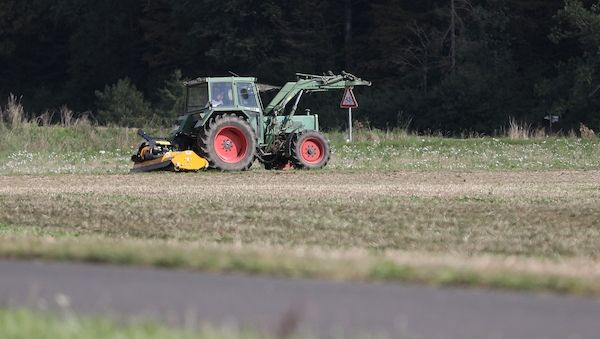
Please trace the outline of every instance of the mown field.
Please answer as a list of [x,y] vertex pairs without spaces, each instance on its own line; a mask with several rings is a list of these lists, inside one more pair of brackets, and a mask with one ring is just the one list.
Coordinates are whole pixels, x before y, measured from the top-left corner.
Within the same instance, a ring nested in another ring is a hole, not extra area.
[[270,172],[255,166],[251,171],[240,173],[207,172],[179,174],[171,173],[127,174],[129,153],[138,141],[133,130],[85,126],[76,128],[24,126],[21,131],[2,134],[0,172],[0,257],[37,258],[141,265],[339,279],[405,281],[422,283],[532,290],[600,296],[600,141],[560,138],[518,140],[488,138],[452,139],[365,131],[358,134],[358,142],[346,145],[341,134],[331,133],[334,153],[330,167],[321,171]]

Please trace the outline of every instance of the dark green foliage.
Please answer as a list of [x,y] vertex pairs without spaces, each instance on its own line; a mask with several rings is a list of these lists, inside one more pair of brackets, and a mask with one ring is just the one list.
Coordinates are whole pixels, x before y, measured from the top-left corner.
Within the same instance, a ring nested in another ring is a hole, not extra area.
[[96,91],[95,94],[97,98],[98,118],[101,123],[116,123],[127,126],[142,126],[148,123],[153,117],[149,104],[144,99],[143,95],[131,82],[128,78],[119,80],[115,85],[106,86],[103,91]]
[[[600,2],[585,0],[364,0],[326,1],[222,0],[192,1],[158,0],[69,0],[58,2],[47,0],[18,1],[1,0],[0,8],[0,98],[7,98],[11,92],[23,97],[27,112],[38,112],[66,105],[77,111],[94,111],[104,123],[138,124],[140,117],[130,112],[142,108],[164,120],[175,118],[181,106],[181,79],[203,76],[228,75],[228,71],[258,77],[260,81],[279,85],[294,78],[294,72],[318,73],[345,69],[374,82],[374,87],[357,89],[357,94],[361,107],[355,111],[355,118],[377,127],[395,127],[410,120],[412,129],[458,134],[468,131],[492,134],[506,127],[509,117],[529,122],[532,126],[545,125],[544,116],[550,114],[562,116],[557,128],[567,131],[582,123],[600,131]],[[311,95],[301,108],[310,107],[322,116],[323,128],[345,129],[345,113],[337,107],[340,94]],[[120,89],[109,99],[97,100],[96,92],[124,78],[131,78],[131,84]],[[136,93],[129,101],[122,95],[135,92],[133,84],[143,93],[149,104]]]
[[184,86],[181,71],[177,69],[172,74],[170,78],[165,81],[163,88],[159,89],[159,101],[157,107],[162,114],[163,118],[175,119],[184,109],[185,102],[184,101]]
[[570,0],[565,0],[565,5],[556,16],[559,24],[550,36],[552,41],[563,46],[570,45],[577,51],[566,60],[558,65],[559,72],[552,80],[541,83],[538,88],[541,93],[554,96],[555,100],[551,101],[551,109],[555,114],[559,114],[568,122],[574,124],[581,122],[596,130],[600,130],[600,61],[598,57],[600,52],[600,1],[596,1],[593,5],[587,6],[578,1]]

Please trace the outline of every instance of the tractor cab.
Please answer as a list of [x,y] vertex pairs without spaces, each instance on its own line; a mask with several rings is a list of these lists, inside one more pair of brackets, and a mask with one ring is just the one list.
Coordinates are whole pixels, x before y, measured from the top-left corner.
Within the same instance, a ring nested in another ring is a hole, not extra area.
[[198,138],[193,134],[207,126],[211,119],[223,114],[232,114],[246,120],[254,131],[259,142],[264,141],[263,110],[255,77],[205,77],[185,82],[185,112],[178,120],[178,124],[173,134],[180,136],[181,144],[186,145],[190,148],[194,148],[197,143],[190,139]]
[[192,113],[206,110],[223,111],[245,111],[262,112],[262,107],[255,82],[256,78],[246,77],[217,77],[213,78],[200,78],[184,83],[186,88],[186,100],[185,105],[186,113]]

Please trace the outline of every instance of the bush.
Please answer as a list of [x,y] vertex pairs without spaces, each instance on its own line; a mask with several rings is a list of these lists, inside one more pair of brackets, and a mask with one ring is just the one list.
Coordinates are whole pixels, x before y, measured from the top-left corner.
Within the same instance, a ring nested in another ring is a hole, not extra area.
[[103,91],[96,91],[97,103],[99,109],[98,114],[99,121],[104,124],[117,124],[123,126],[142,126],[147,124],[147,121],[154,118],[150,104],[144,100],[144,96],[128,78],[121,79],[115,84],[105,87]]
[[159,101],[156,107],[159,112],[161,117],[165,119],[172,120],[179,116],[184,109],[184,93],[185,89],[182,78],[182,72],[179,70],[175,70],[168,79],[164,81],[164,87],[158,91]]

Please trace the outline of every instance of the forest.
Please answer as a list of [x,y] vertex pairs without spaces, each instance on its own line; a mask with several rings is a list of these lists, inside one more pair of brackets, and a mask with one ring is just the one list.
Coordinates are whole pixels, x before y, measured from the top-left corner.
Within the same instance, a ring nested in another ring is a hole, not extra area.
[[[137,126],[172,120],[177,116],[181,102],[181,80],[205,76],[229,76],[229,72],[258,78],[260,82],[277,85],[294,80],[296,72],[320,74],[345,70],[374,83],[372,87],[355,89],[360,108],[355,111],[355,119],[363,125],[383,129],[404,128],[423,133],[494,135],[500,133],[512,118],[536,126],[548,126],[548,116],[558,116],[553,132],[577,130],[581,124],[600,132],[600,1],[562,0],[302,0],[205,0],[199,1],[151,0],[0,0],[0,106],[13,94],[21,100],[30,116],[67,108],[98,123]],[[320,114],[324,128],[345,129],[345,112],[338,107],[342,92],[310,95],[302,104]]]

